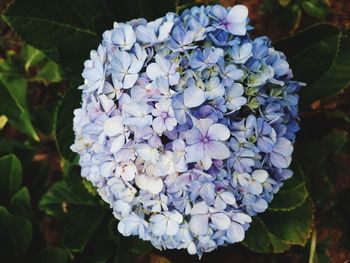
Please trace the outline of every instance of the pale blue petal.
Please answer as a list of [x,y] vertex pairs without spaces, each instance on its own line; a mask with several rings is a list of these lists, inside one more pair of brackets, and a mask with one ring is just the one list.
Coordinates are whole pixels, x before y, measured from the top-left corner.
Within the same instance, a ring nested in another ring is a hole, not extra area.
[[202,104],[205,100],[205,96],[204,91],[199,88],[193,86],[186,89],[185,89],[183,97],[184,99],[184,104],[186,107],[191,108],[196,107]]
[[208,232],[208,221],[209,215],[205,214],[201,214],[203,215],[196,215],[192,216],[190,221],[189,223],[190,229],[196,236],[201,235],[206,235]]
[[230,152],[228,148],[224,143],[217,141],[210,141],[209,143],[205,144],[205,151],[212,159],[216,159],[221,160],[228,158],[230,156]]
[[196,162],[202,160],[204,156],[204,151],[203,144],[199,143],[197,143],[187,147],[186,150],[186,161],[187,163]]
[[218,230],[227,230],[229,227],[231,222],[229,218],[226,214],[222,213],[213,213],[210,218],[211,220]]

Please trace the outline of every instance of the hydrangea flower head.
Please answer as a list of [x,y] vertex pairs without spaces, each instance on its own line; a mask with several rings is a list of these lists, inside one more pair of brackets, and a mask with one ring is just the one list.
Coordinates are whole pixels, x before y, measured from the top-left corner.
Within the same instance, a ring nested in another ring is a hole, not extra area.
[[298,94],[300,83],[292,80],[292,73],[284,54],[274,49],[266,36],[252,40],[246,32],[252,28],[248,25],[248,9],[240,4],[228,9],[217,5],[196,7],[186,10],[180,15],[172,13],[151,22],[141,19],[123,23],[115,23],[114,28],[104,33],[102,42],[96,51],[91,51],[90,59],[84,63],[81,107],[75,111],[74,128],[76,138],[72,150],[79,153],[82,176],[92,182],[101,196],[110,206],[119,222],[118,231],[126,236],[135,235],[150,242],[158,249],[186,249],[191,254],[201,255],[220,246],[242,241],[254,215],[264,212],[275,194],[292,173],[289,169],[295,136],[298,129]]

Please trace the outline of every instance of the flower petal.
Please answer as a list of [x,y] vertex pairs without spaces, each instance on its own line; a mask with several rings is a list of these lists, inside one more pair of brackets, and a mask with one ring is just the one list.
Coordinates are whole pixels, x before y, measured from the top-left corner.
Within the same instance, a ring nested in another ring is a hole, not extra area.
[[110,137],[115,136],[122,133],[124,129],[124,125],[122,124],[122,120],[123,120],[122,116],[115,116],[113,117],[108,119],[104,124],[104,131],[106,135]]
[[253,175],[251,175],[253,179],[261,183],[262,183],[267,179],[269,175],[268,175],[267,171],[263,170],[256,170],[251,174]]
[[192,86],[186,89],[185,89],[183,97],[184,99],[184,105],[189,108],[197,107],[198,106],[202,104],[205,100],[205,95],[204,91],[199,88],[195,87],[196,86]]
[[210,218],[213,223],[217,228],[217,229],[221,230],[225,230],[229,228],[231,222],[229,218],[226,214],[222,213],[213,213]]
[[192,216],[190,222],[189,221],[190,230],[196,235],[206,235],[208,232],[208,221],[209,215],[205,214],[200,214],[202,215],[196,215]]
[[155,195],[160,193],[161,192],[163,187],[163,183],[162,179],[158,178],[156,178],[144,175],[139,175],[135,177],[135,182],[137,186],[141,189],[149,191],[150,193]]
[[202,160],[204,156],[204,149],[203,144],[199,143],[198,143],[191,145],[187,147],[186,148],[186,161],[187,163],[196,162]]
[[239,224],[234,222],[232,222],[229,227],[227,231],[227,235],[228,239],[231,243],[239,242],[243,240],[245,236],[245,232],[243,226]]
[[208,137],[213,140],[219,140],[223,141],[227,140],[230,136],[230,132],[228,128],[225,125],[221,124],[214,124],[210,126],[207,133]]
[[242,5],[235,5],[235,6],[231,8],[227,16],[227,20],[229,23],[238,24],[244,24],[248,16],[248,9],[246,6]]
[[228,148],[224,143],[217,141],[210,141],[209,143],[205,144],[205,151],[212,159],[216,159],[221,160],[228,158],[230,156],[230,152]]

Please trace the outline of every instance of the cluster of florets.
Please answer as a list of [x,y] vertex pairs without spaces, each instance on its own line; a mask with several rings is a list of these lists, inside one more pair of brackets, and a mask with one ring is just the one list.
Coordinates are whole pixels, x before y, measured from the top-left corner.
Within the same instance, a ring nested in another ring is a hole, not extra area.
[[186,248],[190,254],[200,254],[213,250],[218,246],[242,241],[251,221],[251,216],[264,212],[284,180],[293,175],[289,168],[296,131],[299,129],[297,121],[299,83],[291,80],[292,74],[284,54],[274,49],[267,37],[249,39],[248,9],[240,4],[227,9],[219,5],[203,7],[193,7],[179,15],[172,13],[151,22],[141,19],[123,23],[115,23],[113,29],[105,32],[101,44],[96,51],[91,51],[90,59],[85,62],[83,91],[81,108],[75,110],[74,127],[76,138],[72,149],[79,154],[83,177],[92,182],[104,200],[110,204],[116,218],[120,220],[118,230],[125,236],[136,235],[145,240],[149,240],[156,248]]

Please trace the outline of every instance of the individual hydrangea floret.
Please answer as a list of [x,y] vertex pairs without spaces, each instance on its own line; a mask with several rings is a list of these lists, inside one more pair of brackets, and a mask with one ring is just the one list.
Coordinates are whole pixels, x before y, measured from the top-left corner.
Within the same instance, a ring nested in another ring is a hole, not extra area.
[[292,72],[284,54],[274,49],[267,37],[251,39],[247,32],[253,28],[248,24],[248,9],[240,4],[231,8],[216,5],[196,7],[185,10],[181,15],[170,13],[152,22],[140,19],[124,23],[115,23],[113,29],[104,32],[102,42],[96,51],[91,51],[90,58],[84,64],[81,107],[74,112],[75,141],[71,148],[80,155],[81,174],[96,187],[103,200],[109,203],[115,217],[119,220],[118,231],[125,236],[134,235],[149,241],[158,249],[186,249],[191,254],[201,255],[220,246],[242,241],[252,220],[252,216],[264,212],[284,181],[292,176],[290,167],[295,135],[298,130],[298,91],[301,83],[292,80]]

